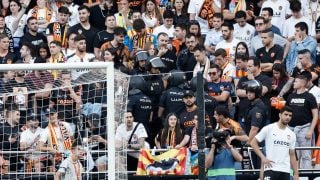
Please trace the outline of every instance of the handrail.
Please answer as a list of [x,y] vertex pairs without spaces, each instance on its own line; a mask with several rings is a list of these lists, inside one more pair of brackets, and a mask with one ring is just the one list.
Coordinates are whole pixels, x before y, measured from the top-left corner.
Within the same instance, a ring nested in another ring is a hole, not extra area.
[[[50,152],[40,151],[0,151],[0,154],[33,154],[50,154]],[[312,147],[296,147],[295,150],[315,150],[319,149],[320,151],[320,146],[314,146]],[[135,152],[140,152],[140,150],[124,149],[120,150],[116,150],[116,152],[130,152],[134,153]],[[106,153],[107,155],[108,151],[108,150],[94,150],[90,151],[91,154]],[[170,150],[168,149],[148,149],[149,151],[160,152],[164,152]],[[248,147],[249,150],[254,150],[250,147]],[[239,150],[242,148],[235,148]]]

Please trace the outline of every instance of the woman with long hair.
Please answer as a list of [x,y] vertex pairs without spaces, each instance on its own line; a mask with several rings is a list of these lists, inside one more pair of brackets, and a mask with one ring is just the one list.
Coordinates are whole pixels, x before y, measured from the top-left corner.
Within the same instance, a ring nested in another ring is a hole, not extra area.
[[64,56],[68,58],[68,57],[73,55],[74,53],[75,55],[76,49],[76,45],[74,39],[77,35],[77,33],[76,32],[72,32],[68,34],[67,39],[67,44],[65,49],[63,50]]
[[204,45],[204,39],[202,38],[200,25],[198,21],[194,20],[190,20],[192,21],[189,21],[189,25],[187,30],[188,34],[187,32],[188,35],[190,33],[195,35],[196,37],[197,42],[198,40],[198,44],[203,45]]
[[174,25],[179,24],[187,24],[189,21],[189,17],[187,13],[184,0],[174,0],[173,3],[174,19],[173,25],[174,23]]
[[17,0],[10,0],[9,5],[9,7],[8,16],[5,17],[5,21],[6,25],[10,30],[12,34],[14,43],[14,47],[15,51],[18,51],[19,49],[19,44],[20,40],[24,35],[24,28],[26,24],[27,19],[27,15],[25,14],[28,4],[23,4],[23,5]]
[[1,14],[2,16],[6,16],[9,10],[9,0],[2,0],[0,6]]
[[155,1],[153,0],[147,0],[145,3],[146,10],[145,11],[142,15],[142,18],[145,23],[147,28],[154,28],[160,25],[161,24],[163,24],[163,19],[159,9]]
[[42,58],[42,59],[46,60],[51,56],[48,44],[46,43],[40,43],[38,46],[37,52],[36,54],[38,58]]
[[157,148],[159,149],[164,148],[175,148],[175,146],[179,144],[182,141],[183,137],[182,131],[180,126],[180,122],[176,114],[172,113],[169,113],[166,118],[165,120],[164,127],[158,134],[155,139],[155,143]]
[[249,50],[247,44],[244,42],[239,42],[236,46],[235,56],[236,58],[238,54],[243,54],[247,57],[249,57]]
[[[280,63],[275,63],[272,68],[272,74],[273,72],[272,81],[272,88],[270,93],[272,98],[276,98],[279,94],[282,89],[288,80],[289,78],[285,71],[284,65]],[[271,107],[271,123],[272,123],[277,121],[279,117],[278,115],[280,111],[275,108],[276,107]]]
[[114,67],[115,69],[119,69],[120,67],[124,67],[124,65],[120,62],[117,54],[116,49],[114,49],[108,48],[101,52],[101,58],[103,62],[114,62]]

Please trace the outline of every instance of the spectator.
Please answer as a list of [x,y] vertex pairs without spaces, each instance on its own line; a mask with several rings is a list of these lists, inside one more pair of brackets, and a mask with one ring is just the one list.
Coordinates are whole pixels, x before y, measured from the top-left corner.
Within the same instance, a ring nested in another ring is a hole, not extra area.
[[0,16],[0,35],[2,34],[7,36],[9,39],[9,49],[12,54],[14,51],[13,36],[11,31],[7,26],[5,22],[5,18],[4,16]]
[[[0,149],[3,151],[18,151],[18,148],[20,136],[20,127],[22,124],[20,121],[20,113],[18,107],[14,104],[6,104],[5,122],[1,124],[0,125],[0,141],[1,141],[0,145]],[[10,171],[14,171],[18,170],[17,162],[18,163],[19,162],[19,158],[18,154],[9,154],[8,158],[10,162],[9,169]]]
[[292,16],[286,20],[285,21],[283,25],[283,31],[282,35],[287,38],[290,42],[294,40],[295,40],[295,25],[300,22],[303,22],[307,24],[308,28],[309,31],[308,31],[307,35],[314,35],[314,32],[312,32],[311,23],[310,19],[302,15],[301,8],[302,10],[301,3],[299,0],[292,0],[294,1],[290,2],[290,8],[292,12]]
[[235,21],[238,23],[234,24],[234,30],[233,35],[234,33],[234,38],[241,42],[245,42],[250,49],[251,45],[251,40],[254,36],[255,28],[246,21],[247,19],[247,14],[245,11],[241,10],[235,13]]
[[33,44],[25,42],[26,43],[23,43],[20,50],[20,54],[21,60],[18,61],[26,64],[33,64],[35,62],[36,58],[35,56],[34,58],[34,48]]
[[175,37],[172,41],[172,45],[175,49],[176,51],[176,55],[178,55],[182,50],[186,48],[185,39],[187,29],[185,25],[183,24],[176,24],[175,26],[175,30],[174,35],[175,33]]
[[235,146],[237,147],[241,147],[242,146],[242,142],[246,142],[248,141],[248,137],[244,130],[243,130],[238,122],[230,118],[230,115],[228,109],[227,109],[223,106],[219,106],[215,108],[214,112],[214,117],[217,123],[217,125],[215,129],[219,131],[219,130],[223,130],[227,129],[230,130],[230,143]]
[[194,68],[193,73],[193,77],[197,76],[197,74],[199,71],[203,73],[203,77],[207,80],[209,81],[210,80],[210,76],[208,75],[210,66],[210,61],[206,55],[205,48],[204,46],[198,44],[198,45],[195,46],[194,51],[194,56],[197,62],[197,63]]
[[53,168],[57,165],[59,165],[63,160],[63,153],[67,153],[68,150],[71,150],[72,146],[73,132],[70,127],[70,125],[66,122],[65,122],[61,120],[65,117],[58,117],[58,113],[55,109],[51,108],[47,111],[48,115],[49,123],[47,127],[43,130],[39,140],[39,143],[37,145],[37,150],[38,150],[50,153],[53,158],[49,158],[51,159],[53,164]]
[[174,0],[173,3],[174,16],[173,19],[174,19],[173,23],[174,25],[181,24],[187,24],[189,22],[189,18],[187,12],[186,13],[187,5],[183,0]]
[[[274,16],[273,9],[270,7],[266,7],[262,9],[261,10],[261,18],[262,16],[265,20],[266,24],[266,29],[270,29],[274,34],[278,34],[279,36],[283,36],[282,35],[279,28],[271,23],[272,22],[273,14]],[[256,30],[255,35],[259,34],[258,33]]]
[[204,40],[201,33],[202,29],[201,30],[199,22],[194,20],[190,20],[189,25],[187,30],[187,34],[194,34],[196,38],[197,43],[199,44],[203,44]]
[[9,0],[3,0],[0,5],[1,9],[0,8],[1,12],[0,14],[3,16],[6,16],[8,13],[10,4],[9,6]]
[[[69,63],[79,63],[88,62],[92,62],[95,57],[94,54],[86,52],[86,38],[84,35],[80,34],[81,35],[77,35],[74,40],[76,45],[76,51],[74,55],[69,57],[67,61]],[[82,69],[71,70],[72,80],[75,80],[80,76],[85,73],[89,71],[90,70]]]
[[286,59],[286,70],[290,75],[293,71],[293,70],[297,65],[298,61],[298,57],[299,51],[304,49],[308,49],[310,52],[312,63],[312,64],[316,64],[316,51],[317,45],[316,40],[312,37],[308,35],[309,30],[307,24],[304,22],[300,22],[295,25],[295,34],[294,39],[291,43],[289,53]]
[[167,33],[170,39],[173,39],[174,37],[174,28],[173,21],[174,15],[172,11],[170,10],[165,10],[163,13],[164,24],[158,26],[154,28],[153,33],[156,37],[157,35],[158,37],[159,33],[163,32]]
[[[255,20],[255,24],[256,30],[258,33],[258,35],[254,36],[251,40],[251,48],[250,55],[254,55],[257,50],[258,49],[263,47],[261,36],[261,32],[265,30],[266,30],[266,25],[267,21],[262,17],[256,17]],[[283,47],[284,51],[283,59],[284,58],[287,56],[290,46],[290,43],[284,38],[276,34],[274,34],[274,37],[273,44],[277,44]]]
[[68,58],[74,54],[75,54],[76,49],[76,45],[74,39],[78,34],[74,32],[73,33],[69,33],[67,36],[67,43],[66,47],[63,52],[65,57],[68,59]]
[[[10,41],[9,37],[5,34],[0,34],[0,64],[11,64],[16,62],[17,58],[16,54],[10,51]],[[1,16],[0,18],[1,20]]]
[[[262,5],[261,9],[268,7],[272,8],[273,12],[273,17],[271,21],[272,25],[273,25],[279,28],[281,33],[282,31],[283,33],[283,23],[286,19],[287,16],[291,13],[289,8],[290,4],[288,1],[276,0],[274,1],[266,1],[262,3]],[[261,15],[261,12],[260,13]]]
[[173,113],[169,113],[166,118],[164,124],[164,128],[160,130],[155,139],[155,143],[157,148],[162,149],[170,149],[175,148],[177,144],[178,144],[182,141],[183,137],[182,131],[180,127],[180,123],[178,117]]
[[[142,148],[149,148],[147,142],[146,144],[145,140],[148,136],[148,135],[143,125],[139,123],[135,122],[133,116],[131,112],[127,112],[124,114],[125,122],[125,123],[120,124],[117,129],[116,132],[115,138],[116,142],[116,148],[127,148],[133,150],[139,150]],[[137,161],[138,161],[136,153],[129,153],[128,155],[127,164],[128,170],[136,170]]]
[[105,19],[108,14],[108,9],[107,4],[110,2],[106,1],[100,1],[97,5],[90,7],[90,16],[89,20],[91,25],[97,29],[98,31],[102,31],[102,30],[106,29]]
[[118,6],[118,13],[115,13],[114,15],[116,18],[116,23],[118,27],[122,27],[127,30],[131,25],[130,21],[129,20],[129,14],[130,10],[129,5],[129,1],[127,0],[121,0],[117,2]]
[[5,17],[5,23],[6,25],[10,30],[12,34],[13,38],[13,46],[15,51],[19,49],[19,44],[20,40],[24,35],[24,28],[26,24],[27,19],[27,15],[25,14],[26,10],[26,9],[29,4],[22,4],[17,0],[14,0],[10,1],[10,8],[9,15]]
[[[273,77],[272,78],[272,88],[270,92],[271,97],[277,98],[275,97],[277,97],[284,86],[289,79],[289,78],[285,72],[284,65],[279,63],[275,63],[272,68]],[[278,115],[280,111],[274,107],[271,107],[271,123],[273,123],[277,121],[279,117]]]
[[4,76],[0,79],[0,92],[2,93],[6,93],[7,91],[6,87],[5,89],[5,84],[12,80],[13,79],[15,75],[14,71],[5,71],[5,73],[4,71],[2,75]]
[[114,49],[117,53],[117,57],[118,57],[120,62],[127,68],[129,68],[130,65],[131,67],[131,64],[129,64],[130,54],[130,52],[128,48],[124,43],[125,37],[127,34],[126,30],[124,28],[120,27],[116,27],[114,30],[114,39],[105,43],[101,46],[100,51],[104,51],[104,49]]
[[34,17],[31,17],[27,19],[27,29],[28,29],[24,36],[21,38],[20,45],[25,42],[29,42],[33,44],[35,47],[35,49],[38,49],[40,44],[43,43],[47,43],[47,39],[46,38],[43,34],[44,33],[38,33],[38,28],[39,28],[38,24],[38,20]]
[[215,58],[215,59],[214,63],[219,66],[219,67],[222,71],[222,73],[220,76],[222,80],[223,81],[227,82],[231,82],[232,80],[235,76],[235,69],[236,69],[234,65],[228,60],[231,58],[228,58],[227,53],[225,49],[219,48],[221,49],[216,49],[214,54]]
[[236,47],[235,53],[235,57],[236,56],[240,54],[245,55],[247,57],[249,57],[249,49],[246,43],[244,42],[239,42]]
[[[311,145],[313,133],[317,123],[318,119],[318,111],[317,102],[314,96],[306,90],[306,88],[308,81],[306,77],[302,75],[298,75],[294,81],[293,87],[296,91],[288,96],[286,104],[293,109],[292,113],[292,119],[289,125],[296,135],[297,137],[296,143],[298,147],[310,147]],[[302,150],[298,152],[299,168],[307,169],[312,167],[311,150]]]
[[[20,150],[23,151],[32,151],[36,150],[36,146],[39,140],[42,133],[43,129],[39,127],[39,121],[42,117],[31,114],[27,119],[27,124],[26,122],[27,129],[21,133],[20,144]],[[43,156],[45,155],[34,155],[30,154],[32,155],[25,155],[26,160],[25,163],[27,164],[26,171],[29,172],[33,169],[31,168],[34,167],[36,173],[37,172],[41,172],[45,165],[41,162],[41,158],[45,157]]]
[[58,11],[58,17],[57,22],[50,23],[47,27],[46,32],[47,40],[50,45],[50,43],[52,40],[61,42],[62,46],[62,48],[66,48],[67,44],[67,36],[68,27],[67,23],[69,22],[69,18],[71,14],[67,7],[61,6]]
[[96,36],[94,42],[94,53],[96,58],[98,59],[102,58],[100,56],[100,49],[101,45],[105,43],[106,42],[113,40],[114,36],[114,28],[115,28],[117,24],[116,25],[116,20],[114,15],[108,14],[105,19],[105,26],[106,26],[105,30],[99,31]]
[[75,32],[79,34],[83,34],[86,38],[87,45],[86,47],[86,51],[90,53],[93,53],[94,51],[94,39],[98,30],[90,24],[89,20],[90,14],[90,9],[86,6],[80,6],[78,9],[79,13],[78,11],[79,15],[80,23],[77,24],[73,26],[69,29],[68,33]]
[[300,74],[303,75],[307,78],[308,82],[306,86],[308,90],[316,99],[318,107],[319,109],[320,101],[320,88],[317,86],[313,85],[312,80],[312,75],[310,71],[304,71]]
[[234,36],[234,29],[233,25],[225,22],[221,25],[222,33],[223,40],[217,43],[216,47],[215,48],[216,50],[222,48],[220,49],[224,49],[226,52],[226,57],[227,57],[229,62],[233,62],[235,57],[235,51],[236,47],[239,42]]
[[187,34],[185,38],[186,49],[185,49],[181,51],[177,58],[177,69],[182,71],[186,72],[186,76],[187,80],[191,80],[193,73],[192,73],[195,66],[197,62],[194,56],[194,50],[195,46],[199,43],[196,40],[196,39],[195,35],[191,34]]
[[54,84],[54,86],[59,87],[65,87],[63,88],[58,89],[54,89],[51,91],[50,102],[51,106],[55,107],[55,109],[59,112],[63,113],[63,117],[65,121],[65,122],[69,123],[73,133],[74,133],[77,125],[78,124],[77,113],[79,111],[81,102],[80,93],[80,87],[78,86],[74,86],[73,88],[72,84],[71,73],[68,71],[62,71],[60,77]]
[[[66,60],[61,50],[62,46],[61,42],[57,41],[52,41],[49,45],[50,52],[51,56],[47,61],[49,63],[62,63],[66,62]],[[59,71],[57,70],[51,70],[52,75],[53,75],[55,80],[57,80],[59,76]]]
[[212,97],[217,101],[219,105],[223,106],[226,108],[228,108],[228,100],[230,96],[231,90],[231,83],[229,82],[222,81],[221,77],[222,73],[222,71],[219,67],[219,66],[215,64],[211,64],[210,67],[208,74],[210,78],[209,81],[208,86],[208,90],[209,88],[208,94]]
[[234,87],[237,87],[238,83],[240,79],[241,78],[246,76],[247,74],[248,68],[247,70],[247,65],[249,57],[247,55],[240,53],[239,52],[236,56],[235,60],[236,64],[236,73],[235,73],[236,75],[234,79],[233,78],[234,82]]
[[1,156],[0,157],[0,166],[1,166],[0,170],[0,174],[2,177],[9,172],[10,161],[9,161],[3,158],[5,157]]
[[[180,119],[181,127],[184,131],[184,132],[189,128],[193,129],[191,128],[195,127],[195,124],[197,120],[196,118],[197,108],[196,103],[195,105],[196,98],[193,91],[191,90],[185,90],[183,94],[183,101],[185,105],[185,109],[180,113],[179,118]],[[208,132],[213,129],[212,128],[209,117],[207,113],[205,113],[205,118],[206,132]],[[184,141],[185,144],[180,143],[183,145],[183,146],[179,146],[182,147],[187,144],[190,141]]]
[[79,23],[80,22],[79,17],[78,11],[79,5],[74,3],[74,0],[66,0],[62,2],[62,6],[64,6],[68,8],[71,14],[69,18],[69,22],[68,23],[69,27],[71,27]]
[[57,18],[56,17],[56,12],[47,4],[50,3],[45,1],[45,0],[37,0],[37,2],[36,6],[29,10],[28,15],[27,13],[27,18],[34,17],[37,21],[39,25],[39,28],[37,29],[39,33],[44,33],[49,23],[55,22]]
[[274,63],[282,63],[283,61],[283,49],[280,45],[276,44],[273,43],[274,35],[274,33],[270,30],[265,30],[261,32],[260,33],[260,37],[264,46],[256,51],[256,57],[260,60],[262,73],[267,75],[270,77],[272,77],[272,67]]
[[[213,28],[208,31],[204,44],[206,48],[207,53],[208,53],[211,55],[213,55],[215,51],[215,48],[218,43],[223,40],[222,35],[221,26],[223,23],[223,17],[221,13],[215,13],[213,16]],[[212,61],[215,59],[209,59]]]
[[129,31],[128,32],[127,36],[125,38],[125,44],[129,49],[131,52],[131,57],[139,50],[143,50],[147,42],[152,42],[154,45],[156,49],[157,47],[157,40],[156,36],[151,33],[150,29],[147,29],[146,26],[145,22],[141,19],[138,19],[133,22],[133,29]]
[[147,28],[153,29],[161,24],[163,24],[163,19],[159,9],[157,5],[156,4],[155,0],[146,0],[145,3],[146,10],[143,14],[142,12],[142,18],[145,23]]
[[177,60],[175,49],[172,45],[170,47],[170,38],[167,33],[164,32],[160,32],[157,37],[158,45],[158,52],[157,56],[159,56],[164,64],[166,66],[160,71],[163,73],[167,73],[171,71],[172,70],[176,69],[176,58]]

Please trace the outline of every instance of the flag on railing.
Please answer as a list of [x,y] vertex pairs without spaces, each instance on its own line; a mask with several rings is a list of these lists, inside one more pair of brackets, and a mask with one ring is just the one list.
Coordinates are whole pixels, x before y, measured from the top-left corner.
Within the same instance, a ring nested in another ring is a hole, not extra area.
[[147,149],[142,149],[139,156],[138,165],[136,174],[139,175],[166,175],[170,174],[175,175],[183,175],[185,174],[185,170],[187,153],[187,149],[186,148],[182,148],[180,149],[172,149],[160,155],[156,156],[151,155],[150,151]]
[[188,148],[187,156],[186,169],[186,173],[184,174],[189,175],[197,175],[199,174],[198,161],[198,152],[193,152],[189,149]]

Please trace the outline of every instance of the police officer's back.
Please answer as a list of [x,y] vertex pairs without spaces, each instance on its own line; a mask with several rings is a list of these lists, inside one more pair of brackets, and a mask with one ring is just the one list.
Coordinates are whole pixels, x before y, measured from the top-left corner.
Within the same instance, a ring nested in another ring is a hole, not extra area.
[[131,111],[134,117],[135,121],[139,122],[143,124],[147,131],[149,130],[149,122],[152,110],[152,103],[150,99],[147,95],[144,94],[145,88],[145,79],[139,76],[134,76],[136,77],[131,77],[129,87],[128,103],[127,108],[130,112]]

